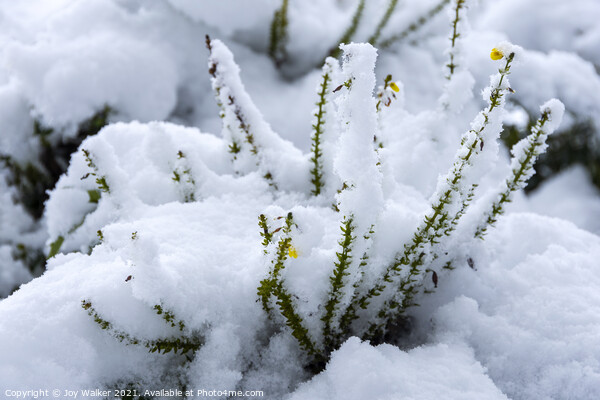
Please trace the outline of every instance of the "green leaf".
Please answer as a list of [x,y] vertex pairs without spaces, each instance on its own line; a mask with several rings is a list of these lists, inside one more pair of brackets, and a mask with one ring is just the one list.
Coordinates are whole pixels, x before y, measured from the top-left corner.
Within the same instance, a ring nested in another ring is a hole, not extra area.
[[55,256],[59,251],[64,241],[64,237],[63,236],[59,236],[50,246],[50,251],[48,255],[47,259],[49,259]]
[[88,202],[91,203],[97,204],[99,201],[101,197],[101,192],[98,190],[88,190],[87,192],[89,197]]

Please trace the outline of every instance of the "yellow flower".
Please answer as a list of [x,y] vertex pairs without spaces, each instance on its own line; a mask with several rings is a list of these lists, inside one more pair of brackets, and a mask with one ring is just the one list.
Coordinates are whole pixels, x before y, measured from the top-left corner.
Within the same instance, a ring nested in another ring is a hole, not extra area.
[[298,256],[298,253],[296,248],[294,246],[290,246],[288,252],[290,257],[295,258],[299,257]]
[[391,82],[389,85],[391,89],[395,92],[399,92],[399,90],[400,90],[398,86],[395,82]]
[[503,58],[504,56],[503,52],[500,50],[496,48],[493,48],[491,52],[490,56],[492,60],[499,60]]

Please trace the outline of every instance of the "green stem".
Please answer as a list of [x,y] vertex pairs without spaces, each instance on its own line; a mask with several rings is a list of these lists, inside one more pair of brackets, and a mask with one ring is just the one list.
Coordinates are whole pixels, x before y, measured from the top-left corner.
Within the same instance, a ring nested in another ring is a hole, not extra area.
[[458,66],[454,64],[454,60],[455,56],[453,51],[455,47],[456,41],[460,35],[458,31],[458,24],[460,20],[460,11],[464,6],[465,0],[457,0],[456,2],[455,15],[452,23],[453,29],[451,39],[450,60],[447,66],[449,69],[449,74],[446,79],[450,79],[454,72],[454,71]]
[[390,0],[387,8],[385,13],[380,21],[377,26],[375,32],[368,40],[371,45],[376,46],[382,31],[389,21],[390,18],[394,11],[396,6],[397,6],[398,0]]
[[425,25],[429,21],[442,11],[446,5],[451,1],[449,0],[443,0],[431,9],[424,15],[418,18],[417,21],[409,25],[406,29],[399,33],[390,37],[379,44],[379,48],[383,49],[387,48],[396,42],[404,41],[411,33],[415,32]]
[[324,127],[326,110],[325,109],[327,92],[331,78],[331,77],[328,71],[323,74],[323,79],[320,85],[319,100],[317,104],[319,110],[314,115],[316,118],[316,123],[312,125],[313,128],[312,143],[311,149],[312,153],[311,161],[313,165],[311,172],[312,177],[311,182],[314,187],[312,191],[312,195],[319,196],[324,185],[323,178],[322,151],[321,148],[321,135],[322,137]]
[[357,29],[359,24],[362,17],[365,4],[365,0],[360,0],[357,7],[352,19],[350,26],[346,30],[343,35],[338,41],[336,45],[329,52],[329,56],[337,59],[341,53],[341,49],[339,48],[339,44],[344,43],[346,44],[350,42]]
[[270,32],[269,55],[275,63],[278,68],[284,63],[287,57],[287,52],[285,47],[287,43],[288,37],[287,26],[288,28],[288,0],[282,0],[282,4],[280,8],[275,11],[271,25]]
[[323,333],[326,349],[331,350],[335,349],[341,340],[340,336],[340,332],[335,330],[333,326],[333,320],[343,295],[343,290],[346,285],[344,278],[349,275],[348,270],[352,261],[352,244],[356,238],[352,234],[355,228],[353,224],[353,217],[346,217],[342,223],[341,229],[342,233],[342,239],[338,243],[341,248],[341,252],[336,252],[337,260],[332,276],[330,276],[330,288],[327,301],[324,307],[325,315],[320,319],[324,322]]

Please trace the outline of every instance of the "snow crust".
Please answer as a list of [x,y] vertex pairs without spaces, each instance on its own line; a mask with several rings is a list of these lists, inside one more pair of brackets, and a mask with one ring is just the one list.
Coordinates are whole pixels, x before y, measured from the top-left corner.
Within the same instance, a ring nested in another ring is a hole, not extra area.
[[404,352],[390,345],[371,346],[354,337],[348,340],[333,356],[328,366],[327,373],[319,375],[307,383],[300,386],[290,398],[291,400],[310,399],[320,400],[355,399],[373,398],[377,399],[392,398],[429,399],[435,398],[454,399],[507,399],[486,374],[484,369],[473,357],[469,349],[461,346],[442,344],[425,347],[420,347]]

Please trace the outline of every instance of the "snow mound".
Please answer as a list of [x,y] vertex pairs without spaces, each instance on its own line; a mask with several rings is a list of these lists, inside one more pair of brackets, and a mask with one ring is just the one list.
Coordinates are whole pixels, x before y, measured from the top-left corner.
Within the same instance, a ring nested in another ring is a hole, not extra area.
[[475,358],[486,367],[491,378],[502,391],[514,399],[591,399],[600,397],[600,357],[598,333],[600,329],[600,271],[597,267],[600,254],[600,237],[575,228],[573,224],[562,220],[524,213],[507,215],[483,242],[470,250],[476,272],[469,268],[448,275],[449,282],[443,282],[450,297],[463,293],[434,312],[435,341],[466,344],[474,350]]
[[508,399],[494,384],[485,373],[485,369],[473,357],[471,350],[465,347],[440,344],[416,348],[406,353],[391,345],[382,345],[374,347],[354,337],[348,340],[339,350],[334,353],[326,371],[299,387],[289,400],[331,400],[388,399],[397,398],[419,400],[439,399],[456,400],[493,400]]

